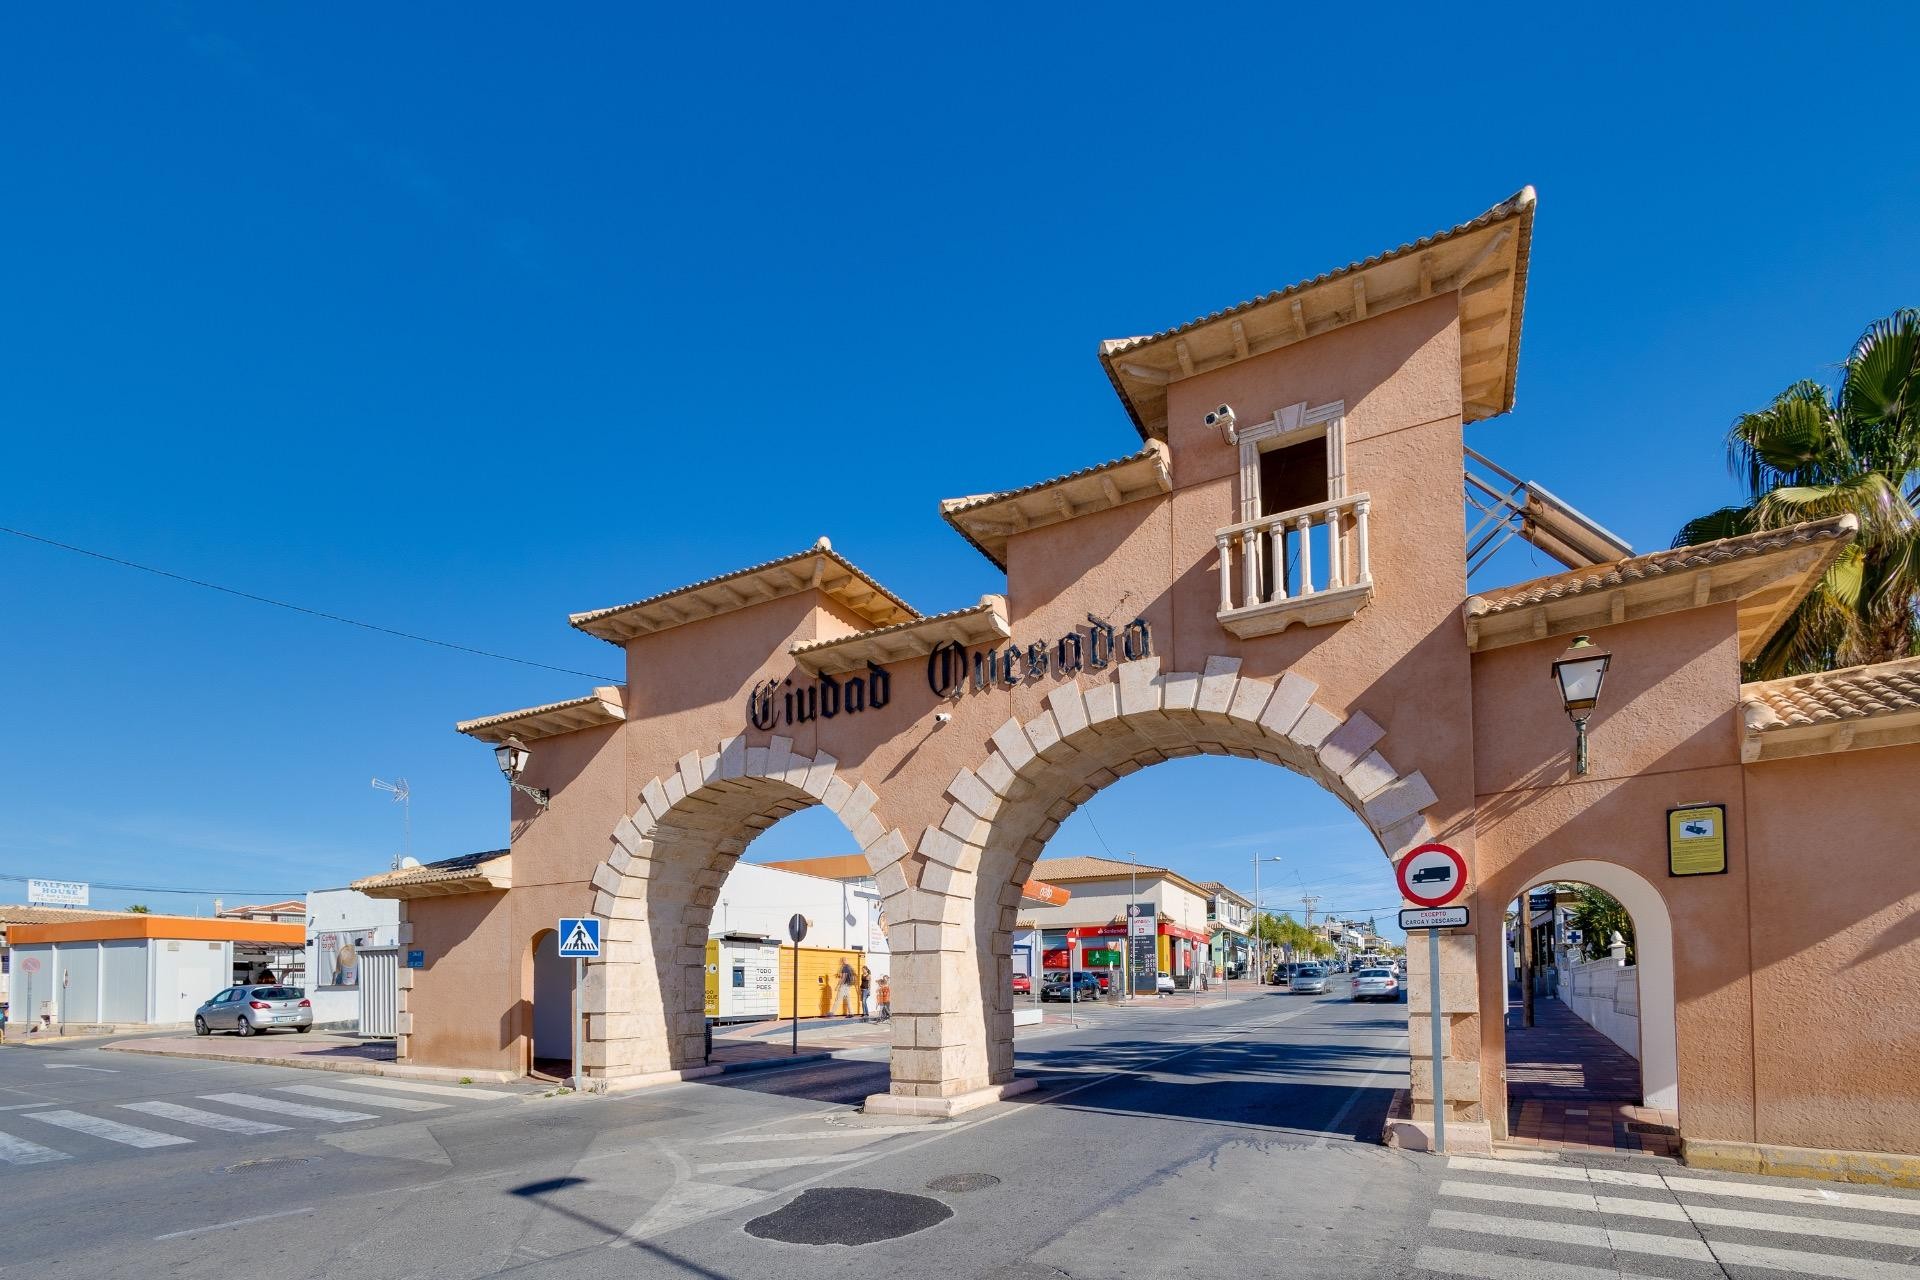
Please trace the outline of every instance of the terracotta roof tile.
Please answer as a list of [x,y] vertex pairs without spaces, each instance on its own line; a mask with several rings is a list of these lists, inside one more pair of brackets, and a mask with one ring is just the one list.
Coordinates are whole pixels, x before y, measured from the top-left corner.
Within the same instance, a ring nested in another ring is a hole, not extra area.
[[1690,546],[1669,549],[1540,578],[1508,588],[1474,595],[1467,603],[1468,616],[1483,617],[1640,581],[1712,566],[1770,552],[1850,539],[1858,528],[1856,517],[1842,516]]
[[1747,729],[1752,732],[1764,732],[1920,711],[1920,657],[1744,685],[1742,689],[1742,705]]

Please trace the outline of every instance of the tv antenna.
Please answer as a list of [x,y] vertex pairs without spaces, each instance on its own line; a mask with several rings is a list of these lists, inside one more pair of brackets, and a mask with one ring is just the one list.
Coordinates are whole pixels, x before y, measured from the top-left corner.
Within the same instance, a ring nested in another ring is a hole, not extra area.
[[392,869],[398,870],[405,865],[417,865],[412,858],[411,849],[410,788],[408,782],[403,776],[390,783],[376,777],[371,780],[371,788],[391,793],[394,801],[403,807],[403,851],[392,859]]

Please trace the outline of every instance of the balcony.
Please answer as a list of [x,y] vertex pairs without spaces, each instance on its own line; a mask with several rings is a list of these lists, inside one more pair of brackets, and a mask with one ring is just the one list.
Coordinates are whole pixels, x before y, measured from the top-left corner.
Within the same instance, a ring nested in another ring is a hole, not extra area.
[[1220,579],[1219,622],[1233,635],[1244,638],[1275,634],[1293,625],[1323,625],[1352,619],[1373,596],[1369,555],[1369,495],[1361,493],[1229,526],[1216,532]]

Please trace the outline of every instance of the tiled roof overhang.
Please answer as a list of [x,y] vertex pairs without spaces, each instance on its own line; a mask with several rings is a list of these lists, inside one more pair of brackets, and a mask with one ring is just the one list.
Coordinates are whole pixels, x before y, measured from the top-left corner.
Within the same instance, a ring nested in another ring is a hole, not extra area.
[[596,726],[624,721],[623,689],[616,686],[599,686],[589,696],[458,722],[456,731],[484,741],[499,743],[515,735],[524,741],[541,739]]
[[863,670],[867,662],[885,664],[927,655],[938,645],[951,641],[965,646],[1007,640],[1011,636],[1005,599],[998,595],[986,595],[975,606],[843,637],[799,643],[789,650],[799,667],[814,675]]
[[1920,743],[1920,657],[1742,685],[1743,759],[1748,762]]
[[353,882],[351,888],[374,898],[409,899],[477,892],[499,892],[512,888],[510,850],[495,850],[453,858],[364,878]]
[[1724,602],[1737,602],[1741,659],[1751,659],[1801,602],[1857,531],[1857,518],[1847,515],[1698,545],[1670,549],[1542,578],[1469,598],[1462,608],[1470,650],[1478,652]]
[[570,624],[617,645],[640,636],[809,590],[820,590],[872,625],[885,626],[919,617],[915,610],[836,552],[825,537],[805,551],[708,579],[633,603],[570,615]]
[[942,500],[941,516],[1003,571],[1006,567],[1006,547],[1012,535],[1170,492],[1172,485],[1167,448],[1160,440],[1150,440],[1138,453],[1009,491]]
[[1103,342],[1099,358],[1143,438],[1165,439],[1168,385],[1448,292],[1460,293],[1461,387],[1464,420],[1471,423],[1512,409],[1535,201],[1534,189],[1527,187],[1475,219],[1407,245],[1153,335]]

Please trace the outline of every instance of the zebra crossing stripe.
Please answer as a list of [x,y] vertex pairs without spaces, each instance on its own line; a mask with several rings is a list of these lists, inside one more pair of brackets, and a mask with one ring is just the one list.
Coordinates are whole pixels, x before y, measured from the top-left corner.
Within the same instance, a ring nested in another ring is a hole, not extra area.
[[279,1086],[276,1091],[340,1102],[341,1101],[361,1105],[370,1105],[397,1110],[414,1112],[447,1109],[447,1104],[409,1097],[366,1095],[355,1091],[312,1085]]
[[1664,1175],[1563,1164],[1537,1164],[1479,1157],[1451,1157],[1448,1162],[1448,1169],[1522,1179],[1538,1179],[1662,1190],[1677,1195],[1693,1195],[1738,1198],[1815,1206],[1832,1209],[1851,1209],[1920,1217],[1920,1197],[1907,1198],[1767,1183],[1722,1180],[1696,1176]]
[[0,1160],[11,1164],[26,1165],[42,1163],[70,1158],[69,1154],[0,1132]]
[[349,1082],[358,1087],[470,1099],[496,1100],[513,1099],[520,1096],[512,1092],[465,1086],[434,1084],[385,1078],[369,1078],[353,1077]]
[[1442,1196],[1486,1201],[1505,1205],[1524,1204],[1565,1210],[1607,1213],[1677,1222],[1689,1222],[1688,1208],[1671,1202],[1595,1195],[1587,1192],[1565,1191],[1446,1181],[1439,1186],[1438,1194]]
[[202,1100],[216,1102],[226,1105],[304,1119],[335,1123],[344,1123],[378,1118],[370,1113],[356,1112],[306,1105],[283,1100],[239,1093],[222,1093],[202,1096]]
[[[1436,1246],[1424,1246],[1418,1250],[1413,1264],[1420,1269],[1441,1274],[1473,1277],[1477,1280],[1538,1280],[1548,1273],[1535,1258],[1515,1258]],[[1648,1280],[1647,1277],[1623,1273],[1611,1267],[1604,1268],[1558,1263],[1552,1265],[1550,1273],[1555,1280]]]
[[108,1141],[143,1149],[192,1144],[193,1139],[142,1128],[67,1110],[24,1113],[28,1118]]
[[162,1101],[148,1101],[119,1105],[124,1109],[182,1123],[225,1132],[246,1135],[259,1135],[288,1131],[286,1126],[236,1117]]

